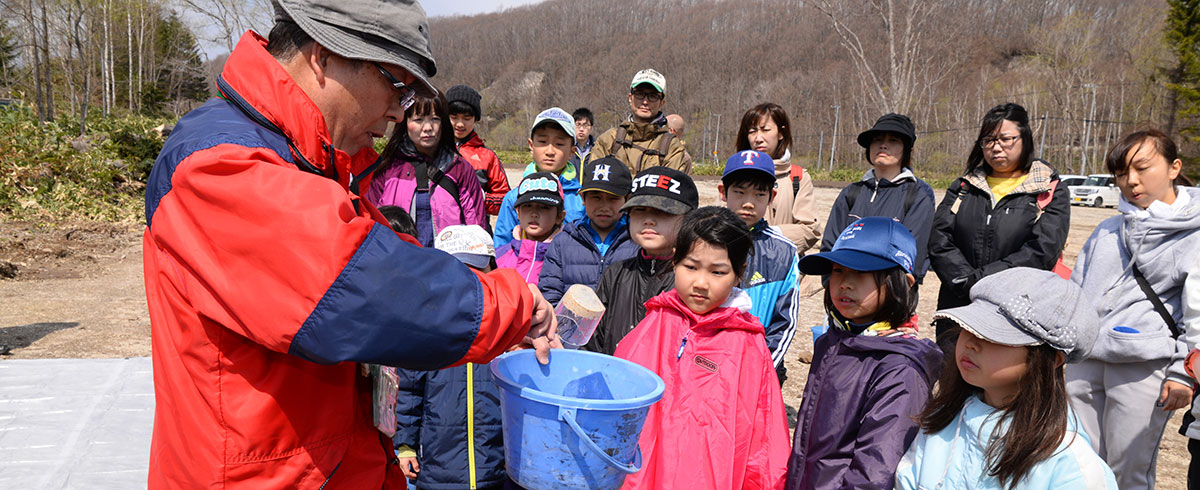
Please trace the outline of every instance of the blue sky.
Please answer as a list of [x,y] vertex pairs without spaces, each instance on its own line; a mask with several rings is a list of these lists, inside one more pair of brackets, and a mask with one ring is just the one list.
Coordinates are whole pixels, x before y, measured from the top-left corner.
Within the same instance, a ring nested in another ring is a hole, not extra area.
[[[544,0],[419,0],[429,17],[433,17],[490,13],[509,8],[539,3]],[[212,39],[215,37],[224,38],[215,34],[221,31],[212,26],[211,22],[201,16],[181,9],[181,13],[184,19],[200,36],[199,42],[203,57],[210,59],[227,52],[223,39]],[[246,0],[247,4],[258,8],[257,23],[269,23],[269,0]],[[269,26],[249,25],[264,35],[269,30]]]

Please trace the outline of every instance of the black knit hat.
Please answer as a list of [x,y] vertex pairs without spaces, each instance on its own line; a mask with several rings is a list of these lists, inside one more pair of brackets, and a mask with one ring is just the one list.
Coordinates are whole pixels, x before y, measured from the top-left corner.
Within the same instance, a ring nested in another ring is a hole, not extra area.
[[912,148],[916,138],[915,131],[915,127],[910,118],[905,115],[893,113],[889,113],[881,117],[877,120],[872,128],[859,134],[857,138],[858,144],[864,148],[869,148],[871,141],[876,133],[889,132],[896,134],[902,139],[908,148]]
[[472,109],[472,114],[477,121],[481,119],[481,95],[474,89],[466,85],[455,85],[446,92],[447,103],[462,102]]

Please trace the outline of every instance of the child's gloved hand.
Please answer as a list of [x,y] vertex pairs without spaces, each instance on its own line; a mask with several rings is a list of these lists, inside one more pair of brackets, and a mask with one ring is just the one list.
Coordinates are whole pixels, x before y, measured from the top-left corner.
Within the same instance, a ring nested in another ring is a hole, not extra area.
[[416,457],[399,457],[399,464],[402,471],[406,478],[411,479],[416,479],[420,470],[420,467]]

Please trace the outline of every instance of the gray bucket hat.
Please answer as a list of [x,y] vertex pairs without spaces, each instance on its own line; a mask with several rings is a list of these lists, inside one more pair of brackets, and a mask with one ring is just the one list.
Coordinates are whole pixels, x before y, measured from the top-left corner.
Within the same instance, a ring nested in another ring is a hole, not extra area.
[[1006,270],[984,277],[970,289],[970,305],[935,312],[934,319],[948,319],[980,338],[999,344],[1013,346],[1033,346],[1046,344],[1064,353],[1068,364],[1084,360],[1091,351],[1097,336],[1100,320],[1096,309],[1077,285],[1049,271],[1023,267]]
[[414,89],[430,97],[439,93],[428,79],[436,74],[436,65],[430,49],[430,33],[424,10],[416,0],[273,0],[276,21],[290,19],[315,41],[338,55],[348,59],[371,61],[400,66],[414,75],[420,82]]

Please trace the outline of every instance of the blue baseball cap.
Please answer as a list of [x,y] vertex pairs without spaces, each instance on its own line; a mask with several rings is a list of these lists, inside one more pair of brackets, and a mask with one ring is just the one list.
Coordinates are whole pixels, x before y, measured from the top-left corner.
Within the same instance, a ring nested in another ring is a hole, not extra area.
[[573,117],[564,110],[558,107],[553,107],[543,111],[536,116],[533,124],[530,128],[530,136],[539,127],[546,124],[553,124],[557,126],[567,133],[575,143],[576,135],[576,129]]
[[803,257],[799,262],[799,268],[802,273],[810,275],[822,275],[829,274],[833,263],[858,271],[875,271],[884,270],[899,266],[907,272],[912,273],[916,248],[915,239],[904,225],[889,217],[866,217],[856,221],[846,228],[837,239],[831,251]]
[[770,178],[775,179],[775,166],[774,161],[768,154],[753,150],[745,150],[734,154],[727,160],[722,177],[722,181],[726,177],[735,172],[745,170],[754,170],[765,172]]

